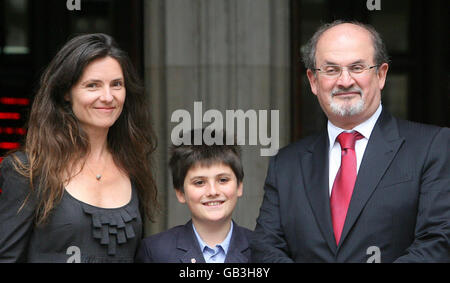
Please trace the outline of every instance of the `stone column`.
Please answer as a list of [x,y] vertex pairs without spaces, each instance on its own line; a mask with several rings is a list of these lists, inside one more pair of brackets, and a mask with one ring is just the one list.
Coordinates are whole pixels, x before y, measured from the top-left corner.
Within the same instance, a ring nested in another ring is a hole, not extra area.
[[[159,147],[155,160],[158,166],[155,171],[161,199],[164,204],[163,213],[155,224],[148,225],[147,234],[158,232],[177,225],[183,224],[191,217],[187,207],[178,203],[175,196],[168,167],[168,148],[171,144],[171,131],[178,123],[171,123],[171,114],[178,109],[188,110],[194,120],[194,101],[202,102],[203,113],[211,109],[217,109],[226,119],[226,110],[242,110],[267,111],[270,126],[270,110],[279,110],[279,147],[288,144],[290,134],[289,49],[289,0],[151,0],[145,2],[145,80],[152,103],[153,119],[159,142]],[[249,145],[249,131],[247,123],[245,146],[242,146],[244,171],[244,195],[238,202],[233,218],[238,224],[253,229],[255,225],[263,195],[263,187],[269,158],[260,156],[260,148],[267,148],[259,145]],[[203,127],[207,127],[210,123],[203,123]]]

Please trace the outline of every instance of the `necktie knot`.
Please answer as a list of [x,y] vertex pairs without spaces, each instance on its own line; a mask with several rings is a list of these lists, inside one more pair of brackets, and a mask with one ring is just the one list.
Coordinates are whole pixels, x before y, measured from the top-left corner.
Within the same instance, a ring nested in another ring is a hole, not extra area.
[[355,147],[356,140],[362,139],[363,137],[359,132],[355,131],[350,133],[342,132],[337,138],[342,150],[345,149],[354,149]]

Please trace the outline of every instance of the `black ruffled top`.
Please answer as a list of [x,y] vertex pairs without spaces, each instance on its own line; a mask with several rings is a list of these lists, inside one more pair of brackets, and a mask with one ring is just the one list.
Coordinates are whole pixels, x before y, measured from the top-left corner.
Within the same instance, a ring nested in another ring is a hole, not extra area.
[[90,255],[81,256],[83,262],[133,262],[137,245],[141,238],[142,230],[142,222],[138,207],[137,194],[133,186],[131,201],[123,207],[111,209],[100,208],[87,204],[76,199],[66,192],[66,198],[71,199],[71,201],[79,204],[85,216],[89,216],[90,220],[89,226],[91,233],[92,240],[96,242],[94,248],[91,240],[89,249],[95,250],[102,256]]
[[13,171],[9,164],[9,160],[5,159],[1,165],[0,186],[3,192],[0,196],[0,262],[133,262],[138,247],[142,236],[142,220],[139,210],[139,202],[136,188],[132,184],[132,195],[128,204],[118,208],[102,208],[90,205],[75,198],[65,191],[62,200],[54,209],[47,224],[36,227],[33,222],[36,203],[35,198],[31,197],[25,207],[17,213],[29,191],[29,186],[26,179]]

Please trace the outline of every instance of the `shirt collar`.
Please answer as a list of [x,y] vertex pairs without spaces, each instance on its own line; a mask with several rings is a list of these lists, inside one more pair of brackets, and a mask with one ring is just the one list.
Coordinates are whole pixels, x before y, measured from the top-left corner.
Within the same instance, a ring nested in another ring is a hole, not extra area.
[[[233,221],[231,221],[231,224],[230,229],[226,237],[222,243],[216,245],[216,247],[221,247],[226,255],[229,248],[230,243],[233,229]],[[196,230],[195,226],[192,222],[193,229],[196,237],[200,246],[202,252],[204,252],[205,247],[207,247],[207,244],[202,240],[200,236]],[[208,245],[209,248],[214,250],[214,247],[209,247]]]
[[330,152],[332,148],[338,135],[343,132],[348,132],[357,131],[367,139],[369,139],[372,131],[380,115],[382,110],[382,107],[381,102],[374,114],[368,119],[362,123],[358,125],[351,130],[345,130],[334,125],[328,120],[327,126],[329,141],[330,149],[329,147]]

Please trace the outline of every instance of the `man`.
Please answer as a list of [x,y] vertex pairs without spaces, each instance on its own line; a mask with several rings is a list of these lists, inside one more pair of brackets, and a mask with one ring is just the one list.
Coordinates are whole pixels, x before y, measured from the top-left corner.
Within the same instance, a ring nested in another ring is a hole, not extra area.
[[450,262],[450,166],[449,149],[450,129],[414,123],[394,118],[381,106],[381,91],[384,86],[388,69],[388,58],[381,38],[373,28],[360,23],[336,21],[320,28],[312,38],[304,55],[304,59],[311,88],[328,119],[327,129],[320,134],[303,139],[282,149],[270,162],[264,189],[265,193],[251,245],[253,262]]

